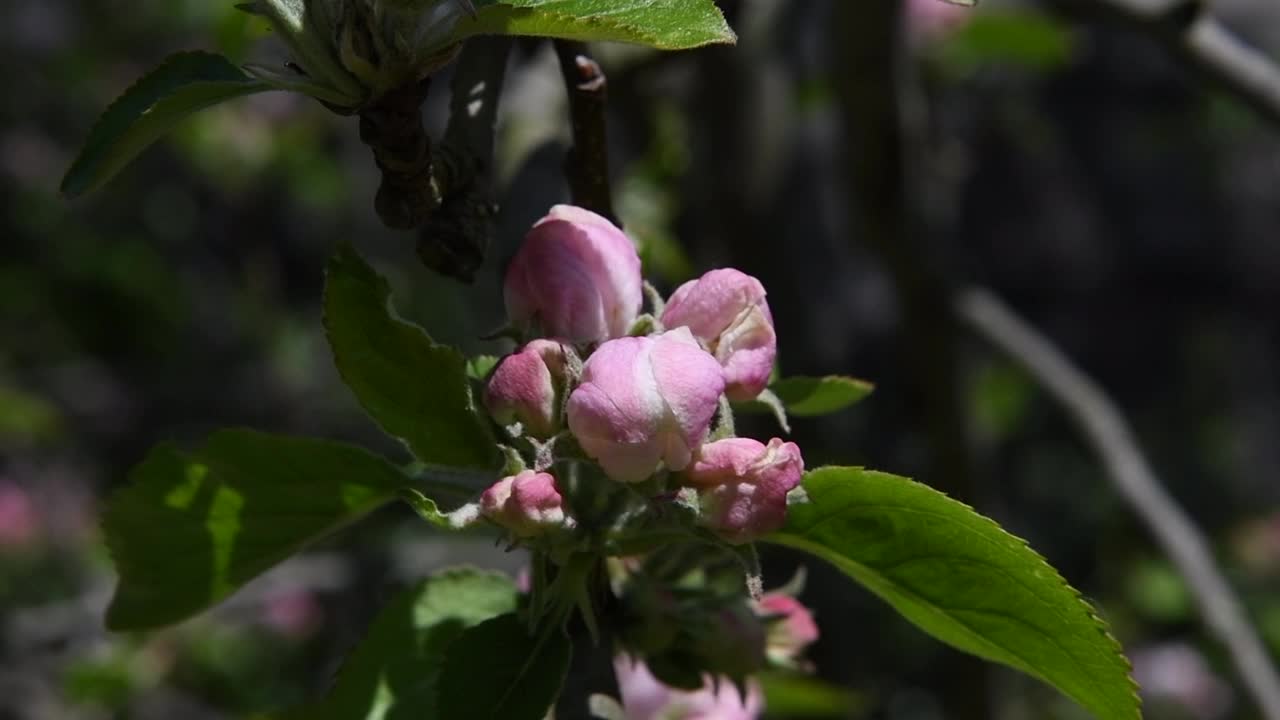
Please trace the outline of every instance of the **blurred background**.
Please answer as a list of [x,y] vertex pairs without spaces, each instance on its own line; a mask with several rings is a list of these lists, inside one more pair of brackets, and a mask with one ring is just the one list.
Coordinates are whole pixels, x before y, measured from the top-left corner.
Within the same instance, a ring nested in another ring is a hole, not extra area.
[[[808,464],[862,464],[919,478],[965,500],[1025,538],[1098,606],[1133,660],[1151,718],[1259,718],[1219,646],[1207,636],[1184,586],[1057,405],[1006,359],[938,319],[947,290],[977,283],[1004,298],[1097,379],[1124,410],[1162,480],[1200,524],[1274,654],[1280,647],[1280,131],[1179,63],[1151,36],[1070,3],[988,0],[974,12],[927,0],[891,2],[724,0],[739,46],[669,54],[613,45],[594,48],[609,78],[613,185],[621,216],[663,288],[729,263],[762,278],[778,323],[784,374],[852,374],[877,383],[874,396],[837,417],[793,421]],[[524,559],[485,540],[445,541],[405,511],[391,507],[261,578],[213,611],[158,634],[107,635],[100,619],[115,580],[95,520],[104,499],[155,442],[193,445],[213,428],[236,426],[345,439],[396,454],[337,379],[318,323],[322,264],[337,242],[352,241],[391,278],[402,314],[473,353],[503,349],[476,339],[502,324],[499,271],[530,223],[568,193],[559,168],[568,142],[564,89],[548,44],[518,43],[503,102],[498,150],[503,211],[489,262],[473,287],[432,275],[415,260],[413,237],[381,228],[371,206],[377,174],[355,124],[301,97],[271,92],[198,114],[95,195],[68,204],[55,188],[99,111],[170,51],[207,47],[239,60],[283,57],[262,24],[224,2],[7,0],[0,5],[0,65],[7,79],[0,132],[0,720],[245,718],[319,694],[382,601],[396,588],[443,564],[469,562],[516,571]],[[774,717],[959,718],[1082,718],[1082,713],[1045,686],[1008,671],[967,661],[916,630],[835,571],[811,562],[804,601],[816,610],[823,636],[811,653],[820,678],[848,696],[778,698]],[[1213,12],[1247,41],[1280,59],[1280,5],[1271,0],[1221,0]],[[767,584],[786,582],[800,558],[775,549],[765,554]],[[425,111],[435,133],[444,125],[447,81],[439,80]]]

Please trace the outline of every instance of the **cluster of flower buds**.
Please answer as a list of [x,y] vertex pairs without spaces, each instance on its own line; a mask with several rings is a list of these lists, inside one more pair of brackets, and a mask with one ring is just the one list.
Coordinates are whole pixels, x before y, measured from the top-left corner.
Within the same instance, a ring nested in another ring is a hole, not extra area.
[[[752,400],[764,390],[775,363],[776,337],[763,286],[757,279],[733,269],[716,269],[679,287],[665,305],[657,300],[659,317],[641,316],[645,292],[640,259],[631,240],[607,219],[579,207],[560,205],[535,224],[511,262],[505,277],[504,296],[510,321],[527,343],[502,360],[487,380],[483,401],[494,420],[516,436],[552,444],[567,433],[613,482],[633,484],[660,478],[666,490],[688,489],[701,524],[732,544],[746,543],[782,526],[789,494],[800,482],[804,464],[797,445],[775,438],[766,443],[725,433],[729,401]],[[546,517],[543,505],[522,510],[514,492],[500,507],[482,508],[483,514],[519,535],[533,526],[523,518]],[[534,463],[539,472],[550,469],[547,463]],[[712,432],[718,413],[722,427]]]
[[714,565],[693,569],[687,565],[671,576],[672,555],[701,556],[706,552],[692,545],[642,559],[614,563],[615,574],[623,576],[619,588],[622,618],[618,635],[625,650],[614,657],[621,704],[610,716],[637,720],[756,719],[763,710],[763,697],[753,675],[767,667],[783,670],[806,670],[802,654],[819,637],[812,613],[794,598],[801,582],[753,601],[727,589],[722,580],[734,574],[731,565],[717,569]]

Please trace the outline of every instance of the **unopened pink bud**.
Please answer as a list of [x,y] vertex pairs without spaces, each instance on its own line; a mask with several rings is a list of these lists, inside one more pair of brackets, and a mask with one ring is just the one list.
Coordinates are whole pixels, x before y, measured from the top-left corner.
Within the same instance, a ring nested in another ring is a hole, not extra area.
[[818,628],[810,611],[794,597],[783,593],[774,592],[764,595],[759,602],[759,609],[762,614],[777,618],[767,628],[766,651],[770,659],[781,664],[793,664],[808,646],[817,640],[819,636]]
[[536,536],[551,528],[565,526],[566,520],[562,497],[557,488],[554,477],[547,473],[526,470],[516,475],[504,478],[485,490],[480,499],[480,511],[483,516],[506,529],[516,536],[525,538]]
[[756,278],[734,269],[727,268],[709,271],[700,278],[686,283],[675,291],[665,308],[661,320],[667,328],[688,327],[696,338],[701,341],[724,367],[726,378],[726,393],[731,400],[748,400],[756,397],[767,386],[776,355],[776,337],[772,316],[765,300],[765,290]]
[[564,384],[565,360],[562,346],[557,342],[546,340],[534,340],[502,360],[495,369],[485,389],[484,403],[491,415],[499,424],[506,425],[519,421],[528,435],[545,439],[555,434],[556,430],[559,395]]
[[623,232],[603,217],[577,206],[557,205],[531,229],[507,270],[504,290],[505,304],[511,320],[518,325],[537,328],[545,335],[577,343],[597,342],[626,335],[636,319],[642,303],[641,263],[634,246]]
[[685,470],[683,478],[689,484],[698,488],[702,513],[701,522],[729,541],[735,543],[749,542],[781,527],[785,520],[788,493],[800,483],[804,468],[802,456],[796,444],[775,438],[765,445],[751,438],[729,438],[704,445],[697,460]]
[[611,478],[625,482],[639,482],[651,476],[662,462],[670,470],[683,470],[691,461],[694,451],[704,441],[724,388],[723,372],[716,360],[700,348],[687,329],[683,328],[656,336],[619,338],[602,344],[584,364],[580,384],[568,399],[568,426],[588,455],[597,460]]

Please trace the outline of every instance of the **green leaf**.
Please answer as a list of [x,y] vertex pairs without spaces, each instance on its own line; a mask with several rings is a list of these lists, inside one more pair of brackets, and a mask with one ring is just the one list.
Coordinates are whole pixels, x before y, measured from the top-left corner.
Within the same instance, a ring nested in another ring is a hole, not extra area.
[[348,245],[341,246],[328,264],[324,303],[324,323],[339,373],[362,405],[386,432],[403,440],[419,461],[426,464],[497,471],[502,461],[494,439],[476,411],[470,389],[465,357],[452,348],[435,344],[421,328],[397,318],[390,305],[390,286]]
[[182,620],[212,605],[307,544],[330,533],[392,499],[406,479],[396,467],[361,449],[329,441],[275,436],[240,429],[215,433],[198,452],[186,454],[166,444],[156,448],[130,473],[130,482],[112,497],[103,517],[104,534],[121,579],[107,613],[107,626],[115,631],[157,627]]
[[811,676],[795,673],[767,672],[758,676],[766,700],[765,705],[768,717],[803,718],[847,718],[866,714],[867,703],[864,699],[844,688],[832,685]]
[[466,716],[441,714],[437,711],[436,688],[446,649],[464,630],[486,620],[515,610],[518,593],[511,579],[504,575],[463,568],[444,571],[397,595],[379,614],[362,640],[345,663],[319,717],[335,720],[386,720],[403,717],[428,719]]
[[61,191],[66,197],[76,197],[100,187],[147,147],[181,120],[198,111],[234,98],[271,89],[268,85],[253,79],[223,56],[205,52],[186,52],[173,55],[127,90],[100,117],[62,182]]
[[[862,380],[843,376],[807,377],[798,376],[773,381],[769,388],[790,415],[805,417],[819,416],[833,413],[846,409],[870,395],[874,388],[872,384]],[[756,400],[735,404],[735,409],[753,413],[776,412],[768,403]]]
[[643,45],[666,50],[687,49],[711,44],[736,42],[736,37],[713,0],[476,0],[477,16],[461,18],[453,30],[450,40],[462,40],[472,36],[489,34],[539,36],[585,41],[616,41]]
[[828,561],[874,592],[922,629],[958,649],[1019,669],[1052,685],[1104,720],[1139,719],[1139,703],[1126,659],[1102,620],[1041,556],[992,521],[927,486],[903,478],[861,469],[832,467],[809,472],[803,485],[811,502],[789,508],[787,525],[767,540],[812,553]]
[[486,621],[463,632],[451,645],[440,678],[439,717],[478,720],[542,720],[558,696],[568,672],[572,644],[558,627],[548,627],[536,638],[530,634],[526,623],[515,614],[505,614]]

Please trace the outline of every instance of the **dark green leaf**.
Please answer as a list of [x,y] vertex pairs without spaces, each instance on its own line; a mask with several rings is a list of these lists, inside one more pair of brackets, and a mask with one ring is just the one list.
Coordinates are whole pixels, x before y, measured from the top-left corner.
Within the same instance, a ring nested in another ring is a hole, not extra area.
[[[844,376],[792,377],[774,381],[768,388],[784,406],[788,414],[801,417],[810,417],[834,413],[850,407],[868,396],[875,387],[866,381]],[[747,412],[765,413],[776,411],[769,404],[759,401],[750,401],[743,403],[736,403],[734,408]]]
[[439,717],[460,720],[542,720],[558,696],[568,671],[571,653],[571,644],[559,628],[546,628],[537,638],[529,633],[526,623],[514,614],[506,614],[486,621],[463,632],[450,646],[440,678]]
[[107,614],[107,625],[114,630],[148,629],[182,620],[221,600],[254,577],[298,551],[302,547],[394,498],[405,478],[397,468],[362,449],[320,440],[283,437],[242,430],[216,432],[199,451],[187,455],[168,445],[157,446],[130,474],[130,483],[113,496],[103,517],[104,534],[121,579]]
[[198,111],[219,103],[249,94],[270,90],[269,86],[250,77],[224,57],[206,52],[187,52],[174,55],[133,85],[104,112],[91,131],[83,148],[63,179],[61,190],[66,197],[75,197],[100,187],[147,147],[181,120]]
[[464,716],[440,714],[437,709],[436,688],[446,649],[464,630],[486,620],[516,610],[517,591],[511,579],[504,575],[461,568],[444,571],[397,595],[380,613],[363,639],[345,663],[320,717],[335,720],[395,720],[406,717],[423,720]]
[[367,412],[390,434],[404,440],[417,459],[426,464],[496,471],[502,464],[494,439],[476,412],[470,390],[465,357],[450,347],[435,344],[421,328],[397,318],[390,305],[390,286],[349,246],[343,245],[328,264],[324,304],[324,322],[338,370]]
[[765,696],[767,717],[804,718],[847,718],[865,714],[866,702],[845,688],[834,686],[806,674],[780,673],[763,673],[758,678]]
[[586,41],[614,41],[638,44],[669,50],[692,48],[715,43],[733,43],[737,39],[713,0],[474,0],[478,15],[458,21],[450,39],[461,40],[471,36],[488,34],[541,36]]
[[1130,720],[1141,717],[1128,663],[1102,620],[1041,556],[992,521],[927,486],[887,474],[852,468],[823,468],[808,474],[803,484],[811,503],[790,507],[787,525],[768,540],[812,553],[827,560],[891,604],[908,619],[937,638],[966,652],[1019,669],[1052,684],[1103,720]]

